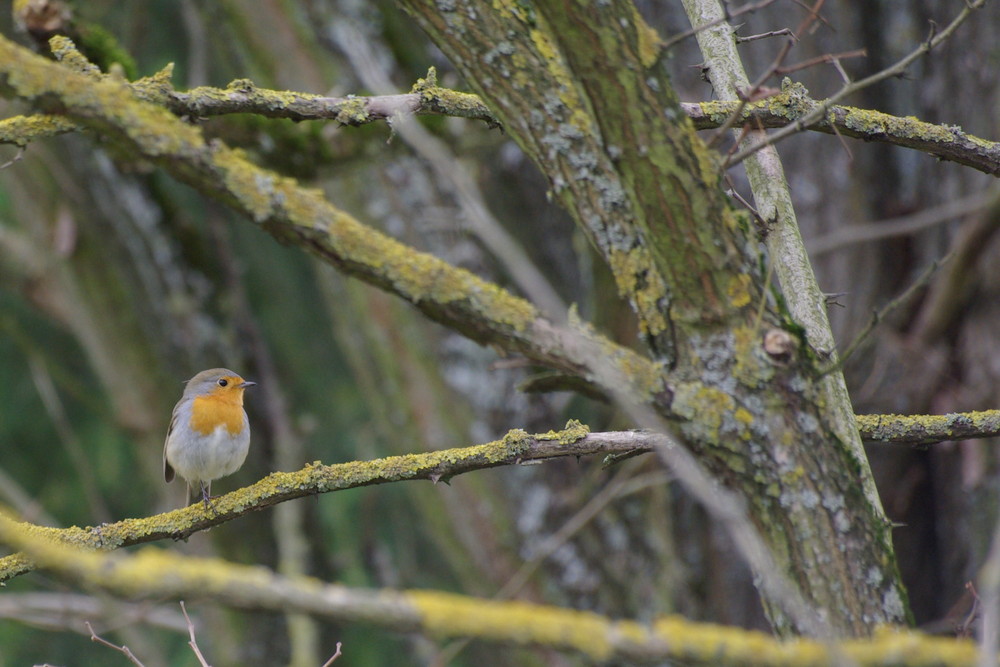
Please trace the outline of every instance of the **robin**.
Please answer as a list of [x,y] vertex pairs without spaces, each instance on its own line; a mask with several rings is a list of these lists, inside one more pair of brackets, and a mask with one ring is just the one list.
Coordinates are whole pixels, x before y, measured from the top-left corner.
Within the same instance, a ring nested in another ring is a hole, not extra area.
[[165,481],[171,483],[176,473],[187,482],[189,499],[192,486],[200,486],[202,499],[207,509],[211,500],[210,489],[212,481],[232,473],[241,467],[247,456],[250,438],[248,418],[243,406],[244,390],[257,384],[244,379],[232,371],[224,368],[216,368],[200,372],[188,381],[182,396],[174,408],[164,447],[163,460]]

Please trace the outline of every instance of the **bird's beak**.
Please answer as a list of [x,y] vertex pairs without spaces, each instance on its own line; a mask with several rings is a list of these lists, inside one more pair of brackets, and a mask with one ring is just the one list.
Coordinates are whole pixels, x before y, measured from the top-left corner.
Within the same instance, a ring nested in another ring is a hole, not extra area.
[[238,385],[238,388],[242,388],[245,389],[256,385],[258,383],[251,381],[245,381]]

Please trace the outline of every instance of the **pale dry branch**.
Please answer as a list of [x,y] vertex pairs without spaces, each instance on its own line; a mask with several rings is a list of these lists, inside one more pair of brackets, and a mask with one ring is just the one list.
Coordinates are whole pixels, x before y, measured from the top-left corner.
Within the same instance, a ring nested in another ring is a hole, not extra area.
[[171,609],[146,603],[138,604],[111,603],[91,595],[63,592],[39,592],[19,593],[6,591],[0,598],[0,618],[56,631],[70,630],[78,633],[81,620],[100,618],[103,626],[113,629],[135,624],[175,631],[183,630],[185,626],[182,617]]
[[127,646],[122,645],[120,646],[110,642],[97,635],[88,620],[85,624],[89,632],[92,641],[113,649],[123,654],[131,663],[140,667],[144,667],[142,662],[135,656]]
[[852,245],[911,235],[923,230],[964,217],[982,210],[998,196],[996,192],[988,191],[949,201],[941,205],[924,209],[912,214],[861,224],[844,226],[828,234],[811,239],[806,240],[806,246],[811,256],[815,257],[830,253]]
[[185,602],[180,599],[179,603],[187,625],[189,639],[188,643],[199,662],[202,667],[210,667],[200,650],[197,641],[196,633],[194,625],[187,612]]
[[323,667],[328,667],[339,658],[342,654],[342,643],[337,641],[334,654],[323,664]]
[[[762,0],[759,2],[747,4],[699,26],[677,34],[662,42],[660,47],[665,50],[669,49],[678,43],[697,34],[702,30],[706,30],[744,14],[751,13],[764,8],[774,3],[775,0]],[[745,41],[752,41],[748,37]]]

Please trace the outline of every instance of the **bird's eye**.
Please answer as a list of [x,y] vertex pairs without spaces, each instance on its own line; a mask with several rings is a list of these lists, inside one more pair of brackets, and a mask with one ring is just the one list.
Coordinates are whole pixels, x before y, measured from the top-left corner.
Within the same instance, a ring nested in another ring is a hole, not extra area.
[[226,387],[228,384],[228,380],[224,378],[222,378],[217,381],[217,384],[221,387]]

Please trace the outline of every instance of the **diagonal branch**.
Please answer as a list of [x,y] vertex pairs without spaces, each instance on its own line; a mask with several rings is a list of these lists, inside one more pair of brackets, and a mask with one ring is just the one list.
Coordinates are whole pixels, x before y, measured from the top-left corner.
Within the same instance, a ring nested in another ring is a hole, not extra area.
[[[476,446],[330,465],[313,463],[298,471],[273,473],[254,484],[216,499],[213,511],[207,511],[199,504],[146,518],[125,520],[88,528],[74,527],[63,529],[34,526],[33,531],[80,547],[107,550],[169,538],[184,539],[194,533],[291,499],[359,487],[408,480],[446,481],[457,475],[472,471],[566,456],[623,453],[639,450],[650,451],[659,436],[646,432],[617,432],[589,434],[587,427],[571,421],[564,430],[532,435],[515,429],[500,440]],[[0,558],[0,583],[33,569],[33,564],[20,553]]]
[[[563,328],[540,316],[535,306],[495,285],[427,253],[419,252],[365,225],[327,201],[318,191],[301,188],[296,181],[255,166],[240,153],[217,142],[207,143],[198,128],[186,124],[161,107],[135,99],[126,84],[110,77],[95,78],[49,61],[0,37],[0,90],[35,102],[45,110],[58,112],[101,133],[156,162],[177,179],[227,204],[252,220],[280,241],[303,247],[343,272],[403,298],[429,317],[482,344],[490,344],[508,352],[522,354],[533,361],[596,381],[590,368],[595,358],[609,357],[624,367],[637,395],[651,397],[662,389],[663,381],[659,365],[588,330]],[[63,53],[72,48],[64,38],[53,38],[54,50]]]
[[167,597],[186,598],[208,596],[230,607],[306,613],[347,622],[358,622],[404,632],[417,632],[437,638],[465,637],[511,644],[537,646],[578,653],[596,662],[661,663],[667,661],[695,665],[824,665],[848,659],[860,665],[974,665],[977,653],[973,642],[930,637],[916,633],[884,631],[873,638],[832,644],[800,639],[783,643],[761,633],[690,622],[678,617],[660,617],[649,624],[613,619],[595,613],[520,602],[499,602],[434,591],[367,590],[325,583],[309,576],[281,576],[263,567],[234,564],[217,559],[187,557],[148,547],[134,555],[96,553],[75,548],[27,530],[10,519],[0,516],[0,541],[26,551],[46,569],[67,580],[116,595],[133,598]]

